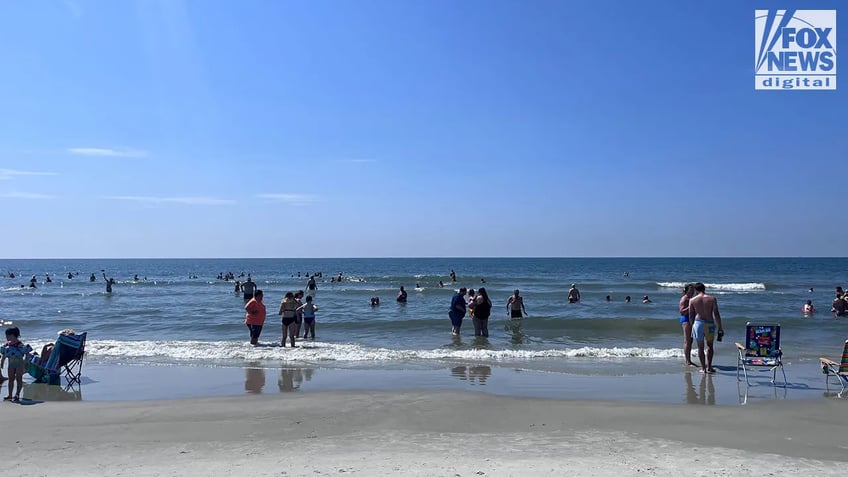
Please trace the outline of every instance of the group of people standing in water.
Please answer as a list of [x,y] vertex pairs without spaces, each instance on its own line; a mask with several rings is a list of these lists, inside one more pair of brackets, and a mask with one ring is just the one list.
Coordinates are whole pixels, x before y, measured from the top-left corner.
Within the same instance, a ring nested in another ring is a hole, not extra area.
[[[285,347],[288,341],[292,348],[296,347],[296,340],[300,335],[300,331],[303,330],[302,339],[315,339],[315,323],[318,306],[314,304],[314,296],[317,290],[313,276],[311,276],[307,285],[307,293],[301,290],[294,292],[286,292],[280,304],[278,314],[281,318],[281,347]],[[256,286],[249,275],[244,284],[236,285],[236,292],[242,291],[246,302],[244,306],[245,312],[245,324],[249,330],[250,344],[255,346],[259,344],[259,339],[266,320],[267,311],[264,302],[264,292]]]

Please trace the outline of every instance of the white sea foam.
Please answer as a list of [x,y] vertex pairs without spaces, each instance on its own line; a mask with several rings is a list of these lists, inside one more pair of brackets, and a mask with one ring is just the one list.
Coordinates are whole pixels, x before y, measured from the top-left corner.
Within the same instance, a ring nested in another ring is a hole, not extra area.
[[137,361],[172,361],[265,360],[304,362],[314,362],[331,361],[342,362],[432,360],[468,360],[491,361],[524,360],[544,358],[630,358],[661,359],[678,358],[682,356],[682,349],[637,348],[608,348],[586,347],[574,349],[508,350],[468,349],[441,349],[423,350],[376,348],[354,344],[311,342],[301,342],[298,348],[282,348],[274,344],[254,347],[244,342],[228,341],[208,342],[204,341],[129,341],[95,340],[87,343],[86,350],[90,357],[97,358]]
[[[761,291],[766,290],[765,283],[751,282],[749,283],[705,283],[705,287],[709,290],[738,291]],[[657,282],[657,285],[664,288],[678,288],[682,289],[686,284],[686,282]]]

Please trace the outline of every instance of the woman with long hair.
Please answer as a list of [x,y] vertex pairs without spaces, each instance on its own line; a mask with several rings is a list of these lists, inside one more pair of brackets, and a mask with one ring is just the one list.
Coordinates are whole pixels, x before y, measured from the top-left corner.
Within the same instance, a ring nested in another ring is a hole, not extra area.
[[479,322],[479,333],[475,325],[475,336],[479,336],[488,337],[488,321],[491,311],[492,303],[488,296],[486,289],[482,287],[477,290],[476,304],[474,310],[474,319]]

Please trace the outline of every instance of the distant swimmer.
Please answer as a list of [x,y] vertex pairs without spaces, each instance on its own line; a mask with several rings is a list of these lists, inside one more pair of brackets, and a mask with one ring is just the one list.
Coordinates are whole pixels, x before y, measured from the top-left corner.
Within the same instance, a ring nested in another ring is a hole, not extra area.
[[644,297],[643,295],[642,303],[648,304],[646,303],[652,303],[652,301],[650,299],[646,294]]
[[628,278],[629,276],[629,272],[624,272],[623,275],[623,277]]
[[452,282],[456,282],[456,275],[453,269],[451,269],[450,272],[450,277]]
[[104,271],[103,276],[103,277],[106,282],[106,293],[112,293],[112,285],[116,283],[115,282],[114,278],[107,278]]
[[[241,290],[241,282],[237,280],[235,283],[234,292],[234,293],[238,294]],[[254,295],[255,297],[255,292]]]
[[135,274],[133,280],[134,282],[138,282],[139,280],[139,278],[137,274]]
[[606,295],[605,299],[608,303],[609,302],[613,299],[611,299],[611,295]]
[[255,292],[258,287],[249,275],[247,279],[241,286],[244,300],[247,301],[253,298]]
[[68,280],[73,279],[73,275],[70,271],[67,276]]
[[343,276],[342,272],[339,272],[339,273],[336,280],[338,282],[342,282],[343,278]]
[[837,316],[844,316],[848,307],[844,299],[844,295],[838,291],[832,303],[832,307],[831,311]]
[[581,297],[579,290],[577,289],[575,284],[571,284],[571,286],[568,293],[568,302],[573,304],[579,302]]
[[629,295],[625,297],[625,303],[629,303],[631,302],[631,298]]
[[506,307],[507,307],[507,312],[511,319],[521,319],[528,314],[527,313],[525,308],[523,298],[520,294],[519,289],[515,289],[512,296],[508,300]]
[[317,291],[317,284],[314,275],[311,275],[308,280],[306,288],[307,288],[307,293],[306,291],[307,296],[315,296],[315,295]]
[[52,283],[52,279],[50,278],[49,274],[45,274],[45,283]]
[[806,304],[802,306],[802,311],[804,315],[810,315],[814,313],[815,312],[815,308],[812,304],[811,300],[807,300]]
[[12,279],[16,278],[16,275],[12,272],[11,271],[8,275],[9,278]]
[[481,278],[481,283],[485,284],[486,282],[484,278]]
[[31,279],[30,280],[30,287],[35,289],[37,281],[36,275],[32,275]]
[[444,286],[443,280],[442,282],[441,279],[438,283],[438,286],[441,288],[445,287]]
[[811,286],[809,289],[809,293],[813,293],[814,291],[814,290]]
[[408,296],[403,286],[400,286],[400,287],[396,300],[401,303],[406,303],[407,301]]
[[[94,273],[91,273],[89,280],[90,282],[94,282],[96,281],[96,277]],[[69,273],[69,275],[69,280],[71,277]]]
[[375,306],[379,306],[380,302],[380,301],[379,297],[373,297],[370,299],[370,303],[372,307]]

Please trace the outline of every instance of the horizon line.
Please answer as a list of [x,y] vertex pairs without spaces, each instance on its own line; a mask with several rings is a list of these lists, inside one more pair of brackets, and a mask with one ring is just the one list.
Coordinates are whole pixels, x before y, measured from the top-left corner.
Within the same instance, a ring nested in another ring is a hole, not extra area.
[[811,259],[832,258],[839,259],[848,258],[844,256],[828,256],[822,255],[800,256],[740,256],[722,255],[708,256],[703,256],[388,256],[310,257],[56,257],[0,258],[0,260],[361,260],[370,259],[458,259],[462,260],[473,259]]

